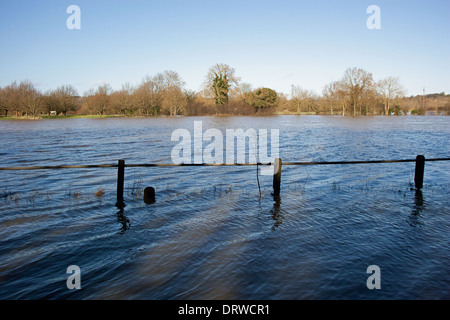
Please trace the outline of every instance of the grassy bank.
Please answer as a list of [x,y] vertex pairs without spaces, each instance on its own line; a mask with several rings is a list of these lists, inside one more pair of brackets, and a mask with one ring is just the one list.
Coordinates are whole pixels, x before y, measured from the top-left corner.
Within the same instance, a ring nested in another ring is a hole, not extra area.
[[[87,118],[92,119],[115,118],[144,118],[171,117],[167,115],[147,116],[137,116],[115,115],[70,115],[62,116],[64,115],[56,116],[40,115],[33,117],[10,117],[0,116],[0,120],[19,120],[26,121],[48,119],[72,119]],[[330,114],[326,114],[311,112],[299,112],[301,113],[282,111],[277,111],[277,112],[265,114],[243,115],[224,114],[220,114],[208,115],[211,116],[221,116],[225,117],[230,116],[249,116],[253,117],[264,116],[295,115],[299,116],[310,115],[323,115],[327,116]],[[380,114],[378,115],[366,115],[362,117],[385,116]],[[185,117],[189,117],[192,115],[177,115],[178,118],[180,116]],[[334,114],[334,116],[342,116],[339,114]],[[348,115],[345,117],[352,117],[354,116]],[[420,116],[418,115],[409,115],[412,116]],[[194,115],[197,116],[203,116],[201,115]]]
[[122,115],[101,115],[103,116],[97,115],[69,115],[63,116],[59,115],[61,116],[42,116],[39,118],[44,119],[54,119],[77,118],[102,118],[121,117],[125,117]]
[[38,115],[40,116],[30,117],[13,117],[7,116],[9,117],[0,116],[0,120],[31,120],[52,119],[67,119],[88,118],[92,118],[97,119],[104,118],[121,117],[125,117],[122,115],[101,115],[103,116],[97,115],[68,115],[64,116],[62,115],[58,116]]

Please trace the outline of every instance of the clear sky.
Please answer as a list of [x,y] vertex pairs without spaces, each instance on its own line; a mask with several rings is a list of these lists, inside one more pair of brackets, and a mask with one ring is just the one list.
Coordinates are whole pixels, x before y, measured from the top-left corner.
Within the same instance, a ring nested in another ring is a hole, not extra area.
[[[236,70],[236,75],[255,88],[265,86],[288,94],[292,84],[321,93],[324,86],[334,80],[339,80],[348,67],[358,67],[373,73],[375,80],[390,76],[398,77],[409,95],[421,94],[424,87],[427,93],[443,92],[450,93],[450,0],[369,0],[322,1],[210,0],[36,0],[0,0],[0,86],[5,86],[14,81],[31,80],[42,92],[66,84],[72,84],[80,94],[103,83],[109,83],[115,90],[125,83],[138,84],[146,74],[152,75],[165,70],[176,70],[186,83],[186,88],[199,91],[210,66],[224,62]],[[81,29],[69,30],[65,24],[70,15],[66,11],[69,5],[78,5],[81,11]],[[381,10],[381,29],[368,30],[366,22],[371,15],[365,12],[370,5],[377,5]]]

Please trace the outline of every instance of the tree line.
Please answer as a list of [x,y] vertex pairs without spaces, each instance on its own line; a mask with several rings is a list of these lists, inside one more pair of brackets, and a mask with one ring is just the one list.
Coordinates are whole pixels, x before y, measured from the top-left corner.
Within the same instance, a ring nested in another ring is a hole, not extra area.
[[[421,104],[410,98],[404,98],[404,89],[398,78],[390,77],[376,81],[371,73],[359,68],[348,68],[340,79],[327,84],[320,95],[313,91],[292,85],[290,94],[286,94],[264,87],[253,89],[251,84],[242,81],[236,74],[235,69],[226,64],[218,63],[209,69],[201,90],[197,91],[188,90],[185,83],[177,72],[169,70],[152,75],[146,75],[138,85],[125,84],[118,90],[113,90],[109,84],[103,84],[80,95],[72,85],[63,85],[53,90],[41,93],[30,80],[14,82],[0,89],[0,111],[4,116],[33,117],[44,115],[90,114],[95,115],[153,116],[162,115],[203,115],[226,114],[244,115],[265,114],[300,114],[381,115],[397,114],[404,112],[423,113],[426,109],[424,97]],[[444,110],[448,112],[450,104],[445,100]],[[432,107],[438,109],[443,106],[435,103]]]

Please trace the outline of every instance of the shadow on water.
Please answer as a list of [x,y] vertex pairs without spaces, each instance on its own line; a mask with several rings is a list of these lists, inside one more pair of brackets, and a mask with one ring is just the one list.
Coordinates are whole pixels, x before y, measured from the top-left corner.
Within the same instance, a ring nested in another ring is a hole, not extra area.
[[420,227],[423,225],[422,216],[422,212],[424,209],[424,200],[422,192],[419,188],[415,190],[414,201],[414,205],[411,213],[408,218],[408,224],[413,227]]

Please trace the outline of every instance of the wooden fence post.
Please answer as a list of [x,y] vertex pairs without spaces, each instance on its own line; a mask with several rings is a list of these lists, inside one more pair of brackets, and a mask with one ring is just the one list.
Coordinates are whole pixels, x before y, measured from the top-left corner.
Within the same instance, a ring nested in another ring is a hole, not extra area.
[[275,161],[274,166],[273,185],[274,192],[274,196],[278,196],[280,195],[281,177],[281,171],[282,163],[281,158],[276,158]]
[[424,171],[425,161],[425,157],[422,155],[417,155],[416,160],[415,170],[415,174],[414,178],[415,184],[416,189],[420,190],[423,186]]
[[144,190],[144,202],[147,204],[151,204],[155,202],[155,189],[152,187],[146,187]]
[[117,200],[116,207],[121,208],[125,207],[124,198],[123,199],[124,185],[124,174],[125,164],[125,160],[119,160],[118,163],[118,171],[117,190]]

